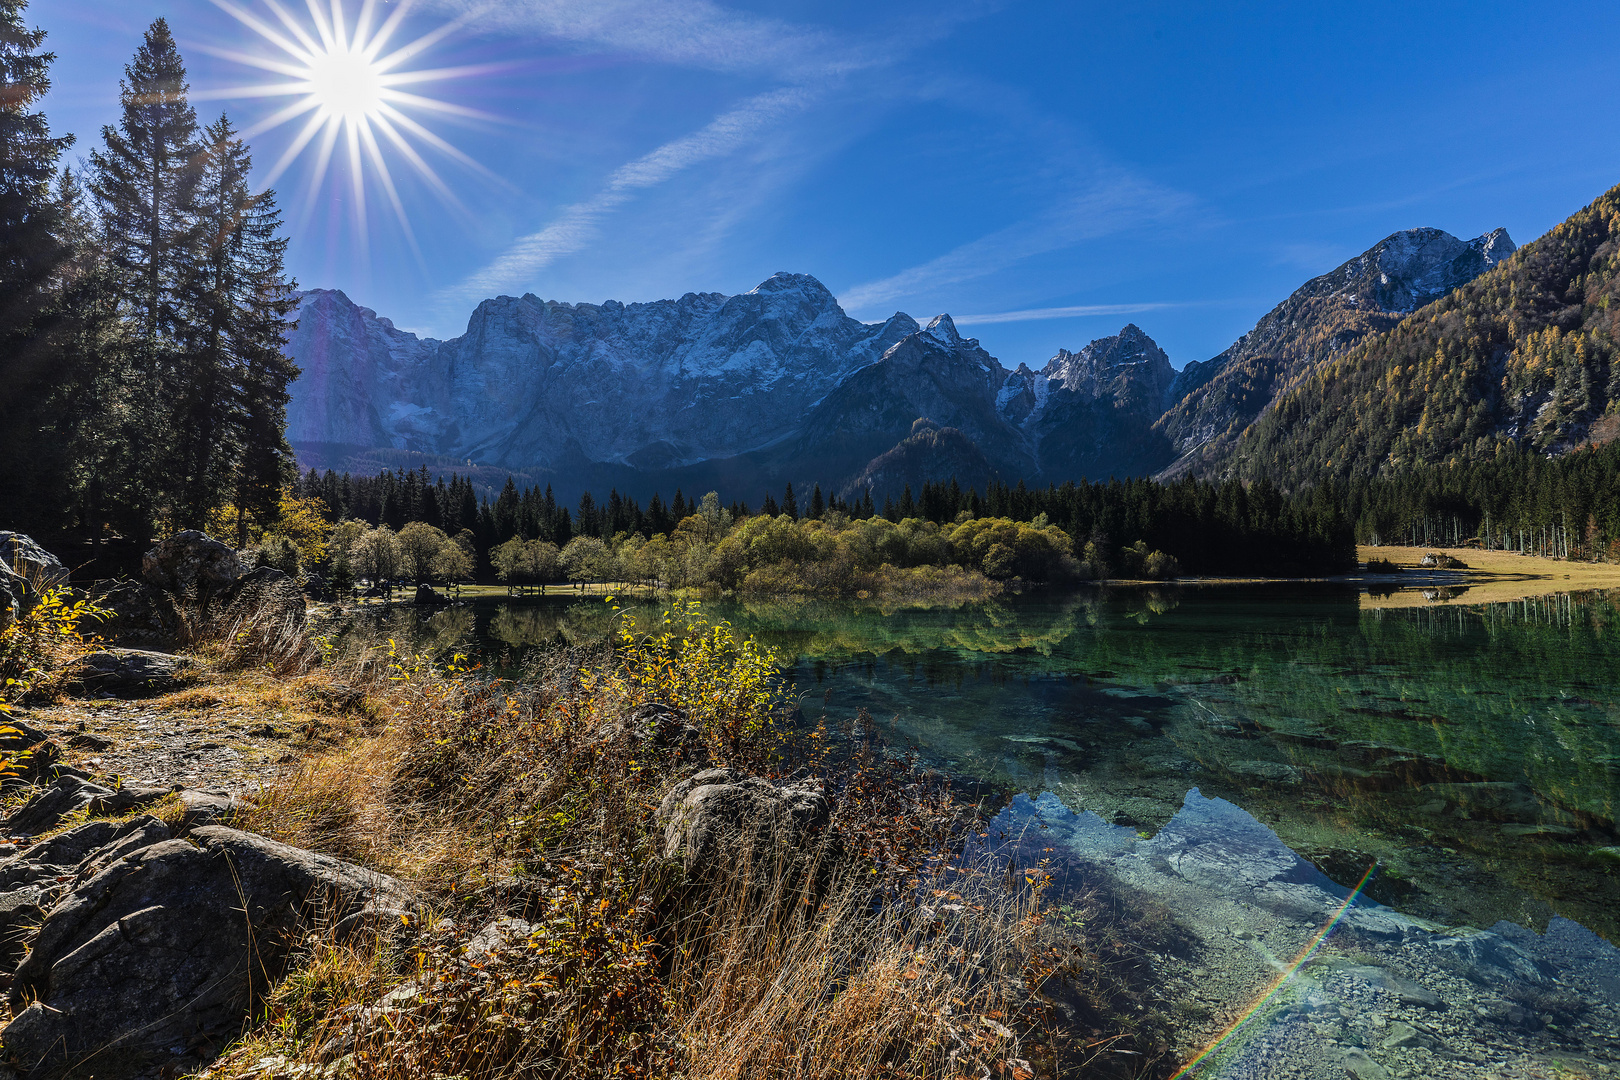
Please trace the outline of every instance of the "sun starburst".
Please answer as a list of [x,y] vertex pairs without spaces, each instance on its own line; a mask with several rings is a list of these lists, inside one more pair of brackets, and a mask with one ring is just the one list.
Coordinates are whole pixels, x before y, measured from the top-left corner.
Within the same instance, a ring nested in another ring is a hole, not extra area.
[[412,5],[403,0],[378,24],[378,0],[363,0],[357,18],[350,24],[342,0],[306,0],[309,22],[300,21],[277,0],[261,0],[275,18],[271,22],[229,0],[211,1],[282,53],[274,55],[205,47],[208,52],[281,77],[279,81],[223,88],[194,95],[201,98],[257,98],[290,97],[296,99],[243,131],[246,138],[301,119],[303,124],[261,183],[268,188],[309,148],[316,154],[305,194],[306,216],[324,185],[342,140],[354,213],[364,244],[368,169],[387,198],[413,250],[417,243],[384,149],[385,144],[405,160],[442,200],[459,209],[459,200],[414,143],[419,143],[487,176],[489,171],[410,115],[414,112],[486,120],[492,117],[473,109],[412,92],[404,88],[487,73],[494,65],[405,70],[404,65],[463,25],[469,16],[454,20],[395,49],[388,46]]

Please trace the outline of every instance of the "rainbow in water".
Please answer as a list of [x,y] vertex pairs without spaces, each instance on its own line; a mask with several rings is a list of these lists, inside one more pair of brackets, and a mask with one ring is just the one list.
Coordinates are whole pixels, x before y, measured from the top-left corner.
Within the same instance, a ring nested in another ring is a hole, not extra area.
[[1200,1053],[1180,1069],[1171,1079],[1177,1080],[1192,1073],[1229,1042],[1249,1020],[1266,1005],[1299,969],[1318,949],[1353,904],[1378,867],[1375,862],[1365,873],[1343,902],[1323,926],[1305,945],[1292,962],[1287,964],[1261,995]]

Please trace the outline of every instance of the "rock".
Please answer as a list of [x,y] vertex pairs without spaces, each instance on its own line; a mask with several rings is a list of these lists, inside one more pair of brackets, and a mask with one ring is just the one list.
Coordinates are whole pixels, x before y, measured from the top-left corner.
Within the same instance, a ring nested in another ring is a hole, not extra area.
[[58,766],[61,751],[60,746],[43,731],[13,715],[0,723],[0,753],[12,763],[12,771],[0,781],[0,792],[9,795],[19,789],[55,779],[62,767]]
[[253,1006],[283,968],[290,947],[313,917],[341,918],[373,904],[405,905],[410,899],[400,882],[360,867],[220,826],[195,829],[191,840],[166,840],[127,853],[82,883],[48,913],[29,954],[19,966],[9,995],[15,1017],[0,1036],[21,1073],[36,1078],[68,1071],[94,1057],[97,1080],[113,1080],[190,1071],[237,1034]]
[[1383,1049],[1422,1047],[1434,1050],[1439,1044],[1439,1040],[1430,1034],[1402,1021],[1396,1021],[1389,1026],[1388,1033],[1380,1044]]
[[201,827],[212,826],[228,819],[234,807],[234,800],[228,795],[221,792],[210,792],[187,789],[178,794],[185,809],[178,827],[181,832],[193,831]]
[[73,813],[86,809],[96,797],[114,794],[111,790],[73,776],[61,776],[32,798],[20,809],[0,824],[0,831],[9,836],[32,836],[51,830]]
[[93,751],[103,751],[109,749],[114,745],[112,740],[97,735],[81,732],[70,737],[68,743],[69,747],[79,749],[87,749]]
[[680,761],[708,761],[708,754],[701,731],[691,724],[685,712],[660,702],[648,702],[639,706],[630,713],[629,722],[633,730],[657,750],[674,754]]
[[1341,1062],[1347,1075],[1355,1080],[1384,1080],[1388,1075],[1388,1071],[1361,1049],[1352,1047],[1344,1051]]
[[24,534],[0,530],[0,564],[25,580],[35,589],[46,587],[66,585],[69,579],[69,570],[58,558],[38,545],[33,539]]
[[538,928],[536,924],[517,918],[506,917],[497,919],[483,927],[464,944],[465,956],[476,958],[500,954],[521,947],[522,942]]
[[196,665],[190,658],[169,653],[127,648],[112,648],[90,653],[80,659],[71,674],[70,689],[79,694],[103,693],[118,696],[135,696],[168,692],[177,686],[181,675]]
[[117,816],[136,809],[143,809],[160,801],[178,789],[174,787],[126,785],[106,796],[98,796],[89,804],[89,813],[93,816]]
[[1478,782],[1474,783],[1435,783],[1422,788],[1422,792],[1444,799],[1449,807],[1470,818],[1531,824],[1539,823],[1541,807],[1534,792],[1525,784],[1506,782]]
[[6,629],[22,615],[29,594],[26,581],[6,567],[0,564],[0,630]]
[[67,583],[68,572],[61,562],[26,535],[0,530],[0,630],[4,628],[25,612],[46,589]]
[[0,975],[10,975],[23,958],[28,941],[71,879],[84,876],[86,867],[113,852],[120,854],[134,846],[144,846],[170,837],[167,829],[153,817],[120,824],[104,821],[89,822],[27,849],[18,857],[0,864]]
[[188,599],[202,599],[228,588],[244,574],[241,561],[236,550],[209,537],[200,531],[186,530],[162,541],[144,555],[142,563],[142,577],[151,585]]
[[1286,763],[1256,760],[1230,762],[1227,766],[1228,771],[1238,776],[1259,781],[1266,784],[1282,786],[1296,786],[1301,783],[1302,777],[1299,769]]
[[429,584],[422,584],[417,587],[414,597],[414,603],[420,605],[432,605],[442,603],[443,599]]
[[95,629],[99,636],[120,646],[165,650],[171,650],[180,642],[184,625],[175,597],[162,589],[142,581],[126,580],[99,585],[95,596],[96,604],[111,613]]
[[1397,998],[1402,1004],[1419,1006],[1443,1012],[1447,1006],[1437,995],[1415,982],[1402,978],[1383,968],[1369,965],[1354,965],[1344,968],[1345,972],[1360,978],[1371,985],[1380,987]]
[[268,567],[259,567],[234,582],[214,604],[214,614],[227,635],[233,636],[242,629],[251,627],[262,633],[292,637],[301,634],[306,624],[306,597],[294,579],[281,571]]
[[796,860],[818,844],[831,819],[829,803],[819,789],[809,784],[779,784],[737,775],[725,769],[707,769],[675,785],[663,799],[656,815],[665,830],[665,858],[682,860],[689,871],[700,877],[713,876],[721,865],[734,867],[785,856]]

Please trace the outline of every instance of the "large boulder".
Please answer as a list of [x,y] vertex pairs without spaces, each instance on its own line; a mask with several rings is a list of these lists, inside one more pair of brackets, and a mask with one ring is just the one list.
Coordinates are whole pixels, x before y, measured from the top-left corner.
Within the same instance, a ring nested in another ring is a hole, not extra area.
[[96,651],[81,657],[70,674],[69,687],[80,694],[104,693],[119,696],[136,696],[169,692],[178,685],[180,677],[196,663],[190,658],[169,653],[127,648],[111,648]]
[[230,587],[244,572],[236,550],[196,530],[186,530],[162,541],[144,555],[142,563],[142,577],[150,584],[187,599],[201,599],[218,593]]
[[169,839],[127,852],[81,883],[48,913],[30,951],[17,970],[9,996],[15,1017],[0,1035],[20,1074],[30,1080],[81,1072],[105,1080],[190,1072],[236,1035],[258,999],[283,970],[290,950],[314,920],[335,923],[374,907],[403,908],[410,902],[404,886],[388,876],[222,826],[194,829],[189,840]]
[[666,859],[680,860],[694,877],[716,877],[731,869],[752,865],[771,866],[801,861],[821,849],[831,817],[829,802],[818,787],[810,783],[778,783],[738,775],[726,769],[706,769],[675,785],[664,797],[656,815],[664,830]]
[[0,631],[25,612],[46,588],[66,584],[69,575],[66,567],[53,555],[42,548],[27,535],[0,530]]
[[251,626],[262,632],[268,631],[293,635],[301,634],[306,624],[306,596],[294,579],[282,571],[266,566],[257,568],[236,581],[217,599],[214,615],[232,634],[241,629]]
[[0,562],[13,572],[39,587],[66,585],[69,578],[69,570],[57,557],[39,546],[36,541],[24,534],[0,530]]
[[162,589],[142,581],[125,580],[105,584],[94,597],[98,606],[109,612],[108,616],[93,629],[98,636],[117,645],[147,649],[170,650],[180,643],[183,625],[180,612],[174,596]]

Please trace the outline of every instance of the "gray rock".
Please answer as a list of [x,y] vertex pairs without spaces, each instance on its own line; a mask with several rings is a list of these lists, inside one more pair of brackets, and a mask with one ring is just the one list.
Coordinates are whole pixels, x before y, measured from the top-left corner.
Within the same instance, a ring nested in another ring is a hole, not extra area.
[[71,675],[70,687],[80,694],[103,693],[118,696],[131,696],[164,693],[174,689],[178,684],[180,676],[196,665],[190,658],[169,653],[127,648],[112,648],[90,653],[80,659]]
[[1281,786],[1298,786],[1303,780],[1299,769],[1287,763],[1257,760],[1230,762],[1226,768],[1235,775],[1267,784]]
[[123,833],[119,824],[102,820],[90,821],[23,849],[17,856],[0,863],[0,891],[39,881],[43,876],[58,876],[65,870],[77,867],[95,852],[118,839]]
[[0,531],[0,564],[27,581],[35,588],[65,585],[69,579],[69,569],[55,556],[41,547],[28,535],[7,531]]
[[112,790],[72,776],[61,776],[34,796],[21,808],[0,824],[0,831],[9,836],[33,836],[49,831],[75,812],[86,810],[95,798],[113,794]]
[[226,589],[242,576],[243,568],[236,550],[195,530],[186,530],[162,541],[143,555],[142,576],[151,585],[188,599],[204,598]]
[[29,593],[26,581],[7,567],[0,565],[0,630],[6,629],[23,614]]
[[1440,1041],[1431,1034],[1403,1021],[1396,1021],[1389,1026],[1388,1032],[1380,1044],[1383,1049],[1390,1049],[1420,1047],[1434,1049],[1440,1045]]
[[413,602],[418,605],[434,605],[444,602],[444,598],[433,589],[431,585],[421,584],[416,589]]
[[228,795],[221,792],[186,789],[178,793],[185,808],[178,828],[182,832],[193,831],[199,828],[221,824],[228,819],[234,807],[234,800]]
[[1478,782],[1474,783],[1434,783],[1421,788],[1422,792],[1445,800],[1448,807],[1470,818],[1533,824],[1539,822],[1542,809],[1533,790],[1524,784],[1505,782]]
[[1386,1069],[1361,1049],[1352,1047],[1344,1051],[1341,1062],[1347,1075],[1355,1080],[1383,1080],[1389,1075]]
[[406,905],[410,899],[400,882],[353,865],[224,827],[195,829],[190,840],[167,840],[127,853],[79,885],[48,913],[32,948],[18,969],[9,995],[15,1017],[0,1036],[22,1075],[35,1078],[58,1075],[94,1059],[97,1080],[123,1080],[166,1070],[172,1075],[192,1069],[238,1033],[252,1006],[282,970],[291,944],[313,917],[340,918],[372,904]]
[[655,817],[664,828],[666,858],[682,860],[689,871],[700,877],[715,875],[722,866],[735,867],[784,857],[795,859],[808,853],[821,842],[831,817],[828,801],[817,787],[807,784],[780,784],[738,775],[724,769],[707,769],[675,785],[663,799]]
[[183,637],[183,622],[174,594],[142,581],[125,580],[100,585],[96,595],[96,604],[111,613],[94,629],[100,637],[121,646],[165,650],[173,649]]
[[233,635],[243,629],[254,629],[264,634],[297,636],[305,629],[307,601],[304,592],[292,577],[268,566],[255,569],[232,584],[213,605],[212,615],[222,626],[226,634]]
[[106,796],[100,796],[90,802],[89,813],[93,816],[115,816],[124,814],[132,810],[143,809],[156,803],[174,792],[178,787],[126,785]]
[[0,790],[9,795],[20,788],[48,782],[59,774],[60,746],[43,731],[13,714],[0,721],[0,751],[13,765],[12,771],[0,781]]

